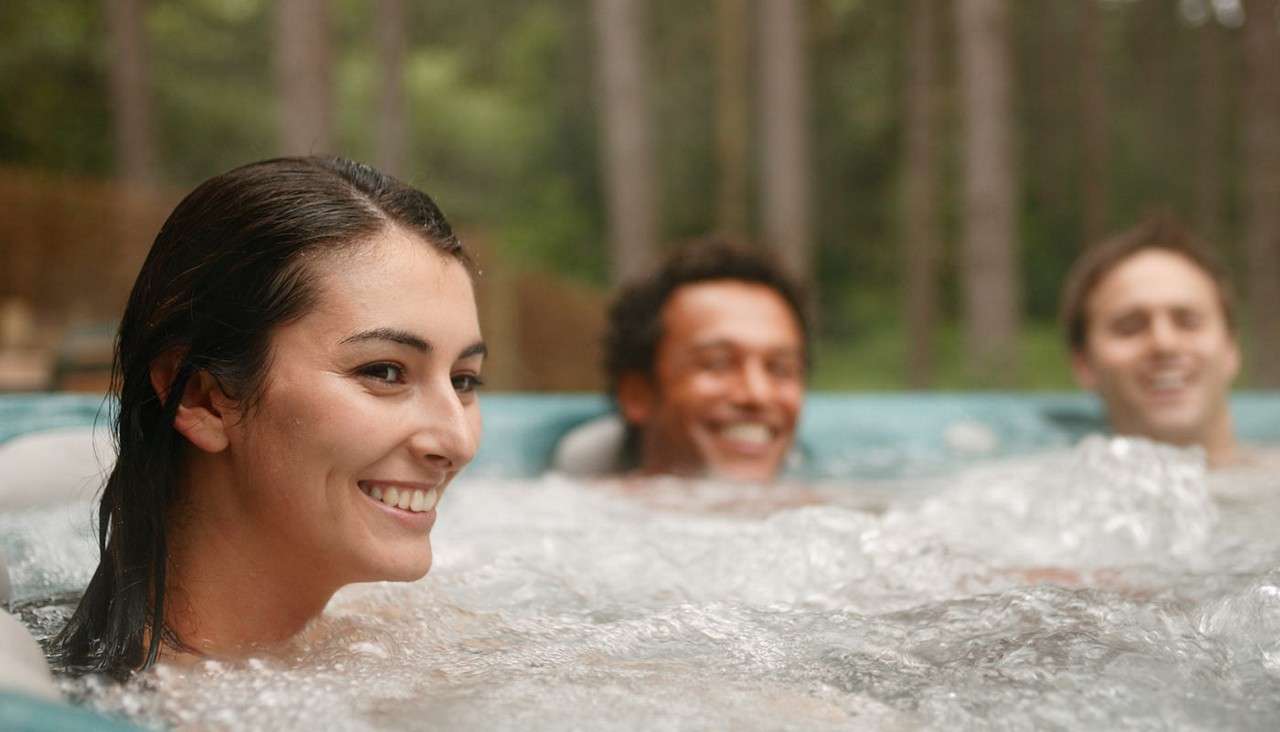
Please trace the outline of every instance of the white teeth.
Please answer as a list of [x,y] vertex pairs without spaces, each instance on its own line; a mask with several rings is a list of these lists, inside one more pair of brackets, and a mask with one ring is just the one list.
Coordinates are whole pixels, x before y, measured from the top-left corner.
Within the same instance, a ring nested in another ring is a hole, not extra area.
[[1162,372],[1154,375],[1151,380],[1152,385],[1157,389],[1178,389],[1185,385],[1186,381],[1184,373],[1178,372]]
[[374,485],[361,484],[361,488],[365,490],[367,495],[387,505],[403,510],[414,512],[425,512],[433,510],[438,502],[440,493],[437,489],[415,490],[398,488],[390,485],[384,489],[380,486]]
[[722,429],[721,433],[724,437],[734,440],[756,444],[764,444],[772,440],[772,430],[767,426],[760,423],[744,422],[731,425]]

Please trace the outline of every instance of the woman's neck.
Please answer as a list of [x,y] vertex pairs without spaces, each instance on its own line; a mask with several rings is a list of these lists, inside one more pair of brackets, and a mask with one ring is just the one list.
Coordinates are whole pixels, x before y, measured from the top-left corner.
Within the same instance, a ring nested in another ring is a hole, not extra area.
[[167,520],[169,553],[167,564],[165,622],[185,648],[200,655],[235,658],[284,641],[301,631],[310,620],[319,615],[341,583],[326,575],[328,568],[280,560],[293,554],[278,543],[279,539],[237,516],[225,502],[207,498],[229,495],[217,466],[192,466],[182,492],[187,499],[174,508]]

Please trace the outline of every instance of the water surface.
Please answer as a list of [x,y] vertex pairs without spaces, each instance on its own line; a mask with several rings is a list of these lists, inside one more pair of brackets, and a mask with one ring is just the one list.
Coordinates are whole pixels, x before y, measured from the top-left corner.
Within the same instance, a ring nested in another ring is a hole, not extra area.
[[[474,479],[451,487],[434,532],[435,568],[420,583],[357,585],[340,592],[324,615],[288,646],[247,661],[161,668],[120,686],[94,678],[63,681],[65,690],[100,710],[174,728],[377,729],[797,729],[1274,729],[1280,707],[1280,476],[1250,470],[1206,477],[1200,455],[1133,440],[1092,438],[1072,450],[990,464],[943,477],[877,484],[839,482],[765,489],[679,483],[600,485],[549,477],[533,481]],[[9,555],[24,617],[39,635],[57,627],[67,606],[44,598],[81,588],[94,567],[87,504],[0,516],[0,545]]]

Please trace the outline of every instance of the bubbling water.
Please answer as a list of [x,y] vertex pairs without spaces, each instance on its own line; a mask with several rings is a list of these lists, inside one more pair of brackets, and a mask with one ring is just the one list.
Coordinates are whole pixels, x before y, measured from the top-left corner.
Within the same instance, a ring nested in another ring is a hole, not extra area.
[[[408,728],[563,729],[837,729],[1000,728],[1271,729],[1280,711],[1280,543],[1264,518],[1280,509],[1280,480],[1259,474],[1252,488],[1218,501],[1200,455],[1133,440],[1095,438],[1069,451],[976,468],[946,480],[903,484],[872,510],[850,485],[751,487],[660,482],[642,485],[590,485],[553,477],[531,482],[475,480],[451,488],[433,535],[436,566],[420,583],[349,586],[298,638],[249,660],[163,667],[120,686],[92,678],[63,681],[66,690],[103,711],[173,728],[386,729]],[[75,589],[93,566],[81,551],[47,546],[84,542],[81,507],[20,517],[0,517],[0,532],[25,598]],[[66,613],[46,604],[23,613],[39,635]]]

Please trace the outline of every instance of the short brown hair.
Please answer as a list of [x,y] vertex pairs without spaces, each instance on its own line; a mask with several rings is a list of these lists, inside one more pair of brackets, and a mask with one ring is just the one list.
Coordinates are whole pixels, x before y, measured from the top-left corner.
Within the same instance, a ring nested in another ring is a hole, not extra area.
[[1214,283],[1228,330],[1235,333],[1236,321],[1234,289],[1225,267],[1214,253],[1188,231],[1175,216],[1165,211],[1146,217],[1135,226],[1095,244],[1077,259],[1066,277],[1062,293],[1060,315],[1069,347],[1076,352],[1084,350],[1088,331],[1087,300],[1101,280],[1123,261],[1145,250],[1162,250],[1180,255],[1202,270]]

